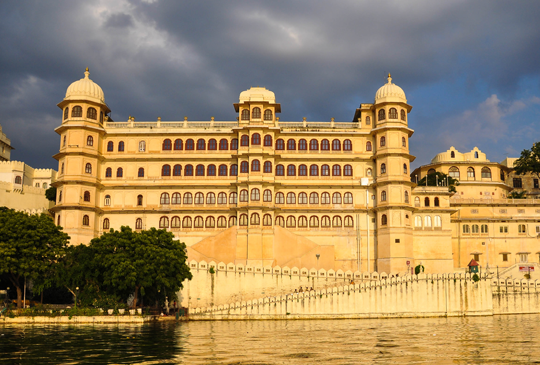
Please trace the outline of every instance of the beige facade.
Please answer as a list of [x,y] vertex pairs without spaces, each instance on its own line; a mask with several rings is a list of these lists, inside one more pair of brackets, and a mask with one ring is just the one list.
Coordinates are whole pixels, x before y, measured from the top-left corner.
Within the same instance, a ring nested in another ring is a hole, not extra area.
[[2,130],[2,126],[0,124],[0,162],[5,161],[10,161],[11,150],[14,149],[11,145],[11,141],[10,140]]
[[108,229],[128,225],[135,229],[166,228],[187,245],[190,260],[262,267],[304,267],[349,271],[405,272],[421,262],[429,272],[451,272],[458,263],[453,236],[455,224],[451,218],[457,211],[447,187],[420,187],[411,181],[409,139],[414,132],[408,126],[408,114],[411,109],[402,90],[391,79],[377,91],[374,103],[361,104],[355,112],[352,122],[281,122],[277,116],[282,110],[273,92],[257,86],[243,92],[234,107],[239,116],[234,121],[166,121],[139,122],[131,117],[126,121],[115,122],[106,117],[110,111],[101,88],[91,80],[87,71],[84,78],[70,85],[62,102],[57,105],[62,109],[62,124],[55,130],[60,136],[60,151],[54,156],[59,163],[57,204],[54,209],[57,223],[70,235],[72,244],[86,243]]

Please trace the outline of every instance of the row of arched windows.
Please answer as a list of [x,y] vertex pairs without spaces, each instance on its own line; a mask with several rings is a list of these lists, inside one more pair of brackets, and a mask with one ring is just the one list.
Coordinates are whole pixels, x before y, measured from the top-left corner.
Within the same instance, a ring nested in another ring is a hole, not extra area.
[[[386,174],[386,164],[384,163],[382,163],[380,167],[380,173],[382,174]],[[406,163],[404,163],[403,166],[403,173],[406,174],[408,173],[408,167]]]
[[314,151],[319,149],[323,151],[341,151],[343,146],[343,151],[352,151],[352,143],[348,138],[342,142],[338,139],[334,139],[331,143],[328,139],[324,139],[319,142],[316,138],[309,141],[309,146],[307,140],[303,139],[298,140],[298,142],[294,139],[288,139],[285,143],[285,140],[281,139],[277,139],[275,147],[276,150],[309,150]]
[[[396,108],[390,108],[388,112],[388,119],[398,119],[398,112]],[[384,109],[380,109],[378,113],[378,120],[381,121],[386,119],[386,112]],[[401,119],[402,121],[406,121],[406,113],[404,109],[401,109],[400,112]]]
[[173,142],[171,139],[167,139],[163,140],[162,145],[162,150],[166,151],[169,150],[218,150],[227,150],[231,149],[232,150],[238,150],[238,139],[235,138],[231,140],[230,145],[228,139],[221,139],[218,144],[217,139],[211,139],[206,142],[206,140],[201,138],[196,141],[196,142],[192,139],[187,139],[185,142],[181,139],[177,139]]
[[419,228],[423,227],[428,228],[434,227],[438,228],[442,227],[442,222],[441,217],[437,215],[432,218],[431,216],[425,215],[423,221],[421,216],[415,216],[415,227]]
[[[387,193],[384,189],[381,193],[380,200],[382,202],[386,201],[387,199]],[[404,201],[405,203],[409,203],[409,192],[407,191],[405,191],[404,196]]]
[[[449,176],[456,179],[460,179],[460,171],[458,167],[454,166],[451,166],[449,170]],[[491,179],[492,177],[491,169],[487,167],[482,167],[481,172],[481,178],[484,179]],[[475,179],[475,169],[472,167],[468,167],[467,170],[467,178],[468,180],[473,179]],[[435,173],[435,169],[430,169],[427,174],[434,173]]]
[[[430,205],[430,199],[429,197],[425,197],[424,200],[424,205],[425,207],[429,207]],[[440,201],[439,197],[435,197],[434,200],[434,207],[439,207],[440,205]],[[416,207],[420,207],[420,201],[421,203],[420,197],[415,197],[415,205]]]
[[[261,109],[258,107],[254,107],[251,112],[251,115],[252,119],[261,119]],[[264,120],[267,121],[271,121],[273,116],[272,110],[268,109],[264,109]],[[250,113],[249,109],[243,109],[241,115],[241,119],[244,120],[250,120]]]
[[468,224],[464,224],[463,227],[463,232],[464,234],[475,233],[473,234],[481,233],[485,233],[485,234],[489,233],[488,226],[487,224],[480,225],[474,224],[470,226]]
[[[81,106],[74,106],[71,111],[71,117],[73,118],[82,117],[83,115],[83,110]],[[86,114],[86,118],[90,119],[97,120],[97,110],[92,107],[88,107],[87,110]],[[67,106],[64,110],[64,120],[68,119],[69,113],[69,109]],[[100,122],[103,122],[103,112],[100,112]]]
[[[386,145],[386,138],[387,137],[383,136],[381,137],[380,138],[380,147],[385,147]],[[402,137],[402,147],[407,147],[407,141],[405,137]],[[369,149],[368,148],[368,146],[366,146],[366,150],[370,150],[371,150],[371,144],[369,141],[367,142],[369,145]]]

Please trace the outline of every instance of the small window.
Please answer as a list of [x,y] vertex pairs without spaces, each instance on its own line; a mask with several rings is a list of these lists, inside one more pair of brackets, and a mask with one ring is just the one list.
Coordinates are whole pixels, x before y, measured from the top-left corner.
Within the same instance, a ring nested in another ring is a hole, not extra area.
[[200,164],[198,166],[197,164],[196,171],[196,176],[205,176],[205,169],[204,165]]
[[325,151],[329,151],[330,149],[330,143],[327,139],[323,139],[321,142],[321,150]]
[[260,119],[261,117],[261,109],[259,107],[255,107],[254,109],[253,107],[252,114],[252,118],[255,119]]
[[173,218],[172,216],[171,223],[171,228],[180,228],[180,218],[178,216],[174,216]]
[[337,165],[333,165],[332,170],[332,175],[335,176],[341,176],[341,166],[336,164]]
[[173,176],[181,176],[182,168],[182,166],[177,164],[178,165],[174,165],[173,170]]
[[270,135],[266,135],[264,138],[264,146],[267,147],[271,147],[272,145],[272,136]]
[[407,147],[407,142],[405,137],[402,137],[402,147]]
[[340,151],[341,149],[341,144],[340,140],[336,139],[335,138],[332,142],[332,150],[335,151]]
[[425,197],[424,201],[424,205],[425,207],[429,207],[430,205],[430,201],[429,197]]
[[220,216],[217,221],[217,227],[220,228],[227,228],[227,221],[225,217],[224,216]]
[[298,175],[301,176],[307,176],[307,166],[303,164],[299,166],[298,171]]
[[467,178],[470,179],[475,179],[475,172],[474,168],[470,167],[468,167],[467,172]]
[[386,116],[385,118],[385,111],[384,109],[380,109],[378,113],[378,120],[380,121],[385,120]]
[[296,141],[293,139],[289,139],[287,142],[287,150],[296,150]]
[[204,203],[204,196],[202,192],[197,192],[195,195],[194,200],[194,204],[199,205],[203,205]]
[[370,116],[366,116],[365,120],[365,124],[368,125],[372,124],[371,123],[371,119]]
[[111,169],[110,167],[106,169],[106,172],[105,177],[112,177],[112,167]]
[[343,200],[344,204],[353,204],[353,197],[352,193],[348,192],[347,191],[344,195],[344,199]]
[[210,139],[208,142],[208,150],[217,150],[217,141],[214,139]]
[[247,226],[248,224],[248,218],[247,214],[241,214],[239,220],[239,225],[242,226]]
[[271,121],[273,118],[273,114],[271,110],[270,109],[266,109],[264,112],[264,120],[267,121]]
[[92,165],[89,163],[87,163],[85,167],[85,173],[90,174],[92,173]]
[[455,179],[458,179],[458,181],[460,177],[460,173],[458,168],[454,166],[451,166],[449,170],[449,176]]
[[239,201],[242,202],[248,202],[248,191],[245,189],[244,189],[240,191],[240,196]]
[[538,189],[539,187],[539,179],[533,179],[533,187],[534,189]]
[[526,225],[522,224],[519,224],[518,227],[518,233],[523,234],[527,233],[526,232]]
[[219,150],[228,150],[228,141],[225,139],[221,139],[219,145]]
[[[66,145],[67,136],[65,134],[63,137],[63,147],[67,146]],[[4,149],[4,145],[3,148],[3,152],[5,151]]]
[[502,256],[502,261],[504,262],[508,262],[508,255],[507,253],[503,253]]
[[484,224],[482,225],[481,226],[481,233],[487,233],[485,234],[489,233],[488,230],[488,225]]
[[286,222],[286,226],[289,228],[295,228],[296,226],[296,220],[294,216],[288,216]]
[[110,227],[110,222],[108,218],[105,218],[103,221],[103,227],[104,231],[105,229],[109,229]]
[[435,197],[434,200],[434,205],[435,207],[439,207],[440,202],[438,197]]
[[287,166],[287,176],[296,176],[296,166],[291,164]]
[[145,148],[146,144],[145,141],[140,141],[139,144],[139,152],[145,152]]
[[230,171],[230,176],[237,176],[238,174],[238,166],[237,164],[233,164],[232,166],[231,164]]
[[284,204],[284,194],[280,192],[276,193],[275,199],[275,203],[278,204]]
[[171,176],[171,170],[170,165],[167,164],[162,166],[161,176]]
[[83,198],[85,202],[90,202],[90,193],[89,191],[85,191],[83,195],[84,198]]
[[472,225],[472,233],[475,234],[479,233],[479,226],[477,224],[473,224],[475,225]]
[[123,167],[122,169],[121,167],[117,169],[116,177],[119,178],[123,177]]
[[253,188],[251,191],[251,201],[259,201],[260,199],[260,190],[257,188]]
[[193,139],[188,139],[186,142],[186,144],[185,149],[188,150],[194,150],[195,146],[195,143]]
[[316,192],[312,192],[311,194],[310,192],[309,203],[310,204],[319,204],[319,196]]
[[304,192],[302,192],[298,194],[298,204],[307,204],[307,194]]
[[205,150],[206,148],[206,143],[204,139],[199,139],[197,142],[197,150]]
[[250,219],[250,224],[253,225],[260,225],[260,218],[259,214],[255,213],[252,213]]
[[259,172],[260,170],[260,161],[258,160],[253,160],[251,166],[251,171],[254,172]]
[[285,148],[285,144],[283,139],[279,139],[277,140],[276,141],[276,145],[275,149],[278,150],[284,150]]
[[208,165],[207,170],[207,176],[216,176],[216,169],[215,165],[211,164],[212,165]]
[[321,166],[321,176],[330,176],[330,168],[327,164]]
[[226,193],[222,192],[218,194],[218,196],[217,203],[222,205],[227,204],[227,197]]
[[174,143],[174,150],[182,150],[183,148],[183,141],[180,139],[176,139]]
[[87,109],[87,118],[90,119],[97,120],[97,112],[95,108],[91,107]]
[[463,226],[463,233],[465,234],[469,234],[470,232],[470,226],[466,224],[464,225]]
[[206,199],[206,204],[209,205],[214,205],[216,203],[215,194],[212,192],[211,192],[207,194]]
[[406,163],[404,163],[403,166],[403,173],[406,174],[408,173],[408,168]]
[[191,217],[187,216],[183,218],[182,223],[182,228],[192,228],[192,221]]
[[455,152],[453,151],[451,151],[451,156],[449,157],[454,158],[455,158]]
[[159,224],[159,228],[168,228],[169,226],[169,221],[168,217],[164,216],[160,218]]
[[72,108],[72,112],[71,116],[74,117],[82,117],[82,107],[80,106],[75,106]]
[[386,141],[385,136],[382,136],[380,139],[380,146],[383,147],[386,145]]
[[298,149],[301,150],[307,150],[307,141],[304,139],[300,139],[298,145]]
[[249,165],[247,161],[242,161],[240,165],[240,172],[243,173],[248,173],[249,171]]
[[325,228],[329,228],[331,226],[330,217],[326,216],[323,216],[321,219],[321,227]]
[[477,158],[479,158],[479,155],[477,151],[475,151],[474,157]]
[[88,136],[87,139],[87,146],[93,146],[93,136]]
[[481,176],[482,178],[491,179],[491,170],[487,167],[483,167],[481,170]]
[[170,198],[169,194],[165,192],[166,193],[162,193],[160,199],[160,204],[163,205],[169,205],[170,203]]
[[424,219],[424,226],[427,227],[431,227],[432,225],[432,223],[431,216],[425,216]]
[[250,113],[248,109],[243,109],[245,110],[242,110],[241,116],[241,120],[249,120],[250,118]]
[[143,204],[143,197],[142,195],[138,195],[137,198],[137,206],[142,206]]
[[311,216],[309,222],[310,227],[313,228],[318,228],[319,226],[319,220],[317,216]]
[[165,139],[162,144],[162,150],[171,150],[172,148],[172,143],[170,139]]
[[84,215],[83,217],[82,224],[84,226],[89,226],[90,224],[89,220],[89,216],[88,215]]
[[229,199],[229,204],[237,204],[237,194],[236,192],[232,192],[231,194],[230,192]]
[[310,142],[310,150],[318,150],[318,141],[316,139],[312,139]]
[[397,119],[398,117],[397,109],[395,108],[390,108],[389,111],[389,119]]
[[231,140],[231,150],[238,150],[238,140],[239,139],[235,138]]
[[193,176],[193,166],[191,165],[187,165],[185,166],[184,175],[187,176]]
[[352,142],[348,139],[347,139],[343,141],[343,150],[346,151],[352,151]]
[[516,188],[522,188],[522,179],[520,178],[513,178],[513,187]]
[[369,141],[367,141],[366,144],[366,151],[372,151],[372,143]]
[[112,152],[114,149],[114,143],[111,141],[110,140],[107,144],[107,150],[108,152]]
[[381,165],[381,174],[385,174],[386,172],[386,166],[383,162]]
[[330,194],[327,192],[323,192],[321,195],[321,204],[330,204]]
[[386,191],[382,191],[381,194],[381,201],[386,201],[387,195]]
[[341,204],[342,200],[341,195],[339,192],[334,192],[332,196],[332,204]]
[[219,176],[227,176],[227,171],[228,169],[226,165],[224,164],[223,164],[219,166],[219,173],[218,171]]
[[252,136],[251,141],[252,145],[260,145],[261,143],[261,138],[259,133],[254,133]]
[[287,204],[296,204],[296,196],[293,192],[289,192],[287,195]]
[[480,255],[478,254],[473,254],[473,259],[477,262],[479,263],[480,261]]
[[415,227],[419,227],[418,228],[422,227],[422,220],[421,216],[415,216]]
[[65,121],[68,117],[68,112],[70,110],[66,107],[64,110],[63,120],[64,119]]
[[124,151],[124,147],[125,145],[123,141],[120,141],[118,145],[118,150],[119,152],[123,152]]
[[189,205],[193,204],[193,197],[191,193],[188,192],[184,194],[183,200],[183,204],[185,205]]
[[272,171],[272,163],[270,161],[266,161],[264,164],[264,173],[271,173]]
[[266,202],[271,202],[272,200],[272,194],[270,190],[269,189],[265,189],[263,195],[263,201]]
[[402,121],[406,121],[406,113],[404,109],[401,109],[400,113],[401,115],[401,119]]
[[314,164],[310,166],[310,176],[318,176],[319,174],[318,170],[318,166]]
[[22,184],[22,180],[21,176],[16,176],[15,179],[15,184],[20,184],[18,185]]
[[381,217],[381,225],[387,225],[387,217],[384,213]]

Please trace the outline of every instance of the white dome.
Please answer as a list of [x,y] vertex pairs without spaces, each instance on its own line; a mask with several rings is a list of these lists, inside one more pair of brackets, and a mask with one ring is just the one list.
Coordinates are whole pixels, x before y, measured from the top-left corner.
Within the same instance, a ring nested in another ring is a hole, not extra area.
[[251,88],[240,93],[239,102],[242,103],[248,101],[265,101],[274,104],[275,102],[275,95],[273,91],[268,90],[264,87],[251,87]]
[[79,80],[72,83],[67,89],[66,94],[64,100],[77,100],[84,99],[100,103],[105,103],[104,93],[100,86],[93,82],[89,77],[89,73],[88,68],[86,68],[85,77]]
[[402,102],[406,103],[407,101],[404,91],[398,86],[392,83],[392,79],[390,74],[388,74],[388,83],[379,88],[375,96],[375,104],[386,102]]

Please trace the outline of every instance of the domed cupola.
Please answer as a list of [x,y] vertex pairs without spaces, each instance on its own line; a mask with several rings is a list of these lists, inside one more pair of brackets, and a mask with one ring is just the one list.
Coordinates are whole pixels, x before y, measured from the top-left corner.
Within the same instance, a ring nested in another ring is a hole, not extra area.
[[398,86],[392,83],[392,79],[390,74],[388,74],[388,83],[379,88],[375,96],[375,104],[386,102],[400,102],[407,103],[407,100],[404,91]]
[[82,99],[96,102],[105,104],[105,100],[103,91],[101,87],[92,81],[89,77],[89,71],[87,67],[84,73],[85,77],[79,80],[72,83],[67,89],[66,94],[64,100],[80,100]]

